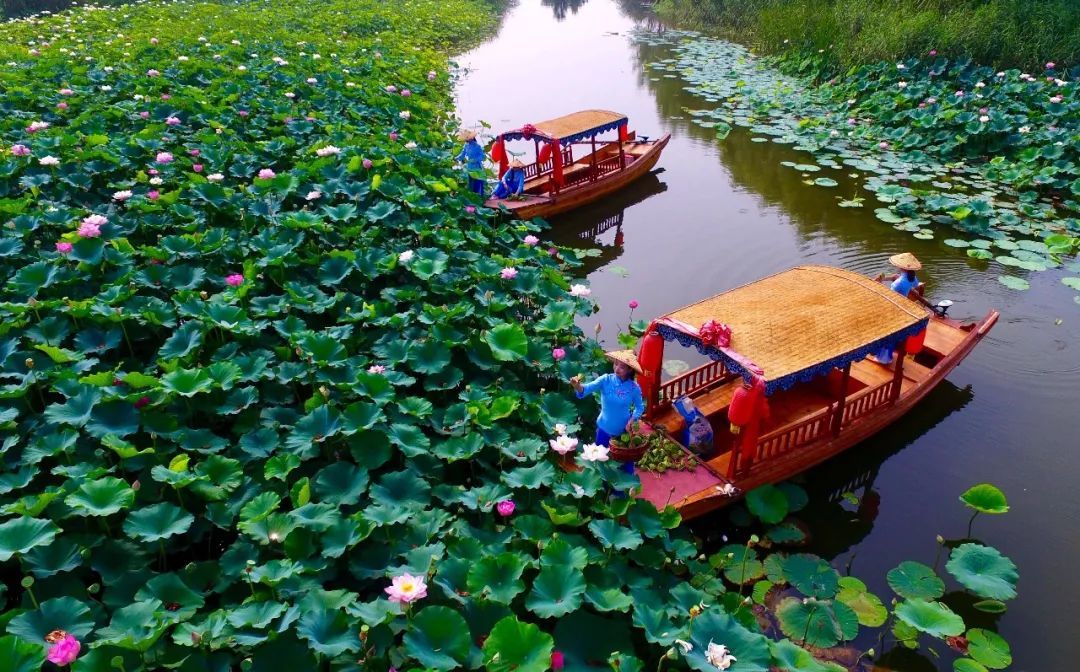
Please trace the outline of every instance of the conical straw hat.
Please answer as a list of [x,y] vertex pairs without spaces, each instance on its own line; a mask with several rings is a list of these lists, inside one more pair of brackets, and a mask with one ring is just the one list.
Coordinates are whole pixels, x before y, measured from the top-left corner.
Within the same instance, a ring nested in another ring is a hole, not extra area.
[[913,254],[905,252],[900,254],[894,255],[889,258],[889,263],[894,266],[902,270],[909,271],[916,271],[921,270],[922,264]]
[[621,362],[627,365],[639,374],[643,374],[643,370],[636,356],[632,350],[620,350],[605,353],[605,356],[613,361]]
[[471,129],[462,129],[457,136],[463,141],[467,141],[477,138],[477,132]]
[[517,168],[522,168],[526,165],[520,160],[515,158],[509,163],[510,167]]

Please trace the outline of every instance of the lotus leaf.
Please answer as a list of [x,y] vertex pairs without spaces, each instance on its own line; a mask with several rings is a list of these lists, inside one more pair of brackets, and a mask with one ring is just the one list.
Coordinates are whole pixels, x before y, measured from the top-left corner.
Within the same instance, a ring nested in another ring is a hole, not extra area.
[[447,607],[437,606],[430,606],[421,610],[413,617],[410,629],[404,636],[404,643],[408,652],[426,667],[441,670],[455,669],[463,664],[469,652],[471,644],[468,624],[459,613]]
[[729,614],[716,607],[710,607],[695,619],[690,641],[694,648],[683,657],[691,668],[700,672],[713,672],[717,668],[705,658],[705,654],[710,643],[723,644],[737,660],[729,669],[733,672],[769,672],[771,659],[768,642],[764,636],[748,629]]
[[839,582],[839,591],[835,600],[849,606],[855,613],[861,626],[878,627],[884,624],[888,615],[888,610],[877,596],[867,591],[865,584],[853,577],[840,577]]
[[1002,284],[1011,289],[1018,290],[1025,290],[1030,288],[1029,282],[1025,279],[1014,276],[1007,276],[1003,275],[998,277],[998,281]]
[[774,668],[788,672],[842,672],[843,668],[833,663],[822,662],[816,659],[807,651],[798,646],[789,640],[770,641],[769,644]]
[[967,506],[981,513],[999,514],[1007,512],[1009,508],[1004,493],[994,485],[984,483],[974,486],[966,491],[960,496],[960,500]]
[[0,658],[5,662],[5,668],[11,672],[37,672],[43,668],[47,651],[45,647],[35,642],[26,641],[18,637],[9,635],[0,637]]
[[971,628],[966,635],[968,642],[968,654],[976,661],[989,669],[1006,669],[1012,662],[1011,650],[1006,640],[996,633],[988,630],[977,628]]
[[936,599],[944,594],[945,587],[943,582],[930,567],[914,561],[905,561],[895,568],[889,571],[886,578],[890,587],[900,596],[909,599]]
[[39,546],[50,544],[60,531],[58,527],[50,521],[42,520],[26,516],[20,516],[0,524],[0,562],[5,562],[15,555],[21,555]]
[[533,584],[532,590],[526,598],[526,607],[541,617],[546,618],[563,616],[575,610],[580,606],[586,585],[580,571],[573,567],[563,565],[542,567]]
[[987,668],[981,664],[969,658],[958,658],[953,663],[953,672],[986,672]]
[[954,613],[943,603],[909,598],[895,607],[895,614],[900,620],[919,631],[941,638],[948,636],[957,636],[964,632],[965,626],[962,618]]
[[166,502],[132,511],[128,516],[123,525],[124,531],[130,536],[146,542],[155,542],[179,534],[187,532],[194,520],[193,516],[182,509]]
[[322,608],[307,611],[300,616],[297,627],[297,634],[307,642],[312,649],[325,656],[336,656],[345,652],[355,652],[359,650],[360,644],[356,631],[349,623],[344,614],[336,609]]
[[483,645],[484,663],[485,667],[492,672],[544,672],[549,668],[554,645],[554,641],[552,637],[533,624],[522,622],[512,616],[507,616],[494,625]]
[[765,523],[774,524],[778,523],[787,516],[789,508],[787,498],[783,492],[773,485],[765,485],[750,491],[746,496],[746,502],[750,512]]
[[65,503],[83,515],[96,516],[108,516],[131,506],[135,498],[135,492],[125,481],[112,477],[107,477],[85,483],[65,499]]
[[795,554],[786,558],[784,562],[784,575],[790,584],[808,596],[819,598],[833,598],[837,592],[839,575],[829,564],[819,557],[808,554]]
[[946,568],[961,584],[981,597],[996,600],[1009,600],[1016,596],[1017,569],[1014,563],[995,548],[967,542],[952,550]]

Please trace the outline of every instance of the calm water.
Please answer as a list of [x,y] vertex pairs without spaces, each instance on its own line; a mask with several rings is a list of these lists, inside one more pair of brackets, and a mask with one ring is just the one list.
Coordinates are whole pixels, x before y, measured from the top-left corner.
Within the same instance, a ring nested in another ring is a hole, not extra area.
[[[738,128],[722,143],[711,130],[691,124],[684,110],[708,105],[683,92],[680,79],[655,79],[643,64],[665,57],[663,48],[635,45],[627,36],[635,26],[659,28],[632,2],[521,0],[503,19],[498,35],[458,60],[469,71],[458,88],[458,113],[466,126],[486,120],[496,131],[590,107],[624,111],[640,135],[673,134],[659,165],[663,170],[608,201],[554,220],[553,237],[563,244],[577,240],[600,247],[603,256],[590,260],[589,280],[602,311],[581,326],[590,334],[598,320],[610,345],[627,320],[629,300],[640,301],[635,317],[646,319],[726,289],[801,263],[831,264],[871,274],[884,269],[887,256],[908,249],[922,260],[930,298],[955,300],[950,315],[975,318],[996,307],[1003,318],[963,365],[907,418],[872,440],[807,475],[805,484],[816,493],[863,478],[880,504],[876,516],[836,517],[834,507],[814,516],[815,551],[832,558],[839,569],[849,565],[887,600],[884,573],[906,558],[934,564],[935,535],[963,538],[968,516],[956,497],[974,483],[990,481],[1005,490],[1013,510],[1004,517],[980,517],[973,532],[1011,557],[1021,567],[1020,596],[996,625],[1013,645],[1015,671],[1069,670],[1080,651],[1065,605],[1080,603],[1080,584],[1070,572],[1080,558],[1074,530],[1080,521],[1076,421],[1080,405],[1080,308],[1054,272],[1030,275],[1031,290],[1015,293],[996,282],[1000,269],[976,262],[937,241],[919,241],[874,219],[872,193],[861,210],[838,208],[836,196],[848,198],[859,191],[839,170],[830,175],[842,183],[835,190],[810,187],[780,161],[804,159],[788,147],[751,141]],[[910,659],[895,667],[906,670],[936,669],[928,659]],[[701,527],[725,533],[728,519],[722,514]]]

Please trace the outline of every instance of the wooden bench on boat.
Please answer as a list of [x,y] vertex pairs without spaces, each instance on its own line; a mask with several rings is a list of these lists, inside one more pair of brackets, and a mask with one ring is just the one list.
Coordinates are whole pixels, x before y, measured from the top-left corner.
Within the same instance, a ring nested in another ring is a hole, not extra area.
[[[854,445],[897,420],[954,369],[996,322],[999,313],[992,311],[979,322],[965,324],[929,313],[924,307],[863,276],[831,267],[803,266],[745,285],[660,317],[647,327],[639,356],[644,372],[639,378],[646,401],[646,417],[678,442],[686,424],[672,403],[685,396],[710,420],[714,433],[713,453],[699,460],[691,473],[642,474],[642,495],[660,507],[671,503],[688,519],[722,506],[754,487],[784,480]],[[768,417],[760,417],[735,434],[730,433],[728,414],[741,389],[753,381],[767,398]],[[665,343],[675,341],[709,356],[709,363],[665,381],[660,380]],[[700,327],[710,320],[726,324],[732,330],[729,343],[702,340]],[[887,366],[865,358],[885,347],[896,348],[895,362]],[[920,348],[917,337],[925,330]]]

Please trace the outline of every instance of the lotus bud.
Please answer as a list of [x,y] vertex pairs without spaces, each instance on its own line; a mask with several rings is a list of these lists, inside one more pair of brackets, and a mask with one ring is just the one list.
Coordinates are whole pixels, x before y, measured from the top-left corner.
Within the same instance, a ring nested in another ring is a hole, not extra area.
[[936,536],[936,540],[939,545],[943,545],[945,542],[945,540],[942,535],[940,535],[940,534]]
[[140,490],[141,486],[141,484],[139,480],[135,480],[132,484],[132,489],[136,491]]
[[94,583],[87,588],[87,592],[92,595],[95,595],[100,592],[102,586],[98,583]]
[[124,670],[124,662],[122,656],[115,656],[110,659],[110,666],[119,670]]
[[699,605],[693,605],[689,611],[691,617],[694,618],[701,614],[702,611]]
[[602,325],[599,323],[595,326],[594,331],[594,332],[597,336],[601,333],[602,329]]
[[30,576],[25,576],[21,582],[21,586],[25,589],[29,589],[33,586],[35,581],[34,577]]
[[867,656],[873,658],[876,654],[876,653],[874,648],[870,648],[866,653]]
[[199,633],[195,632],[191,632],[190,636],[192,644],[198,646],[201,642],[203,636]]
[[272,532],[268,534],[269,541],[275,543],[280,542],[280,535],[276,532]]
[[323,397],[328,399],[330,393],[329,392],[328,388],[325,386],[320,386],[319,391],[320,393]]
[[31,358],[26,358],[24,362],[25,366],[29,369],[33,369],[35,364],[34,365],[34,360]]
[[749,544],[752,545],[759,543],[760,539],[756,534],[754,534],[750,536],[749,540]]

